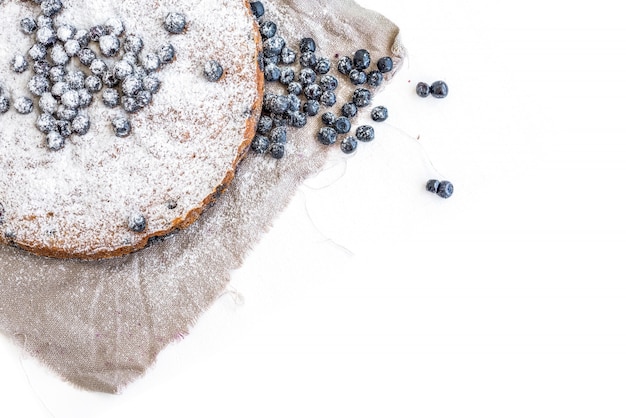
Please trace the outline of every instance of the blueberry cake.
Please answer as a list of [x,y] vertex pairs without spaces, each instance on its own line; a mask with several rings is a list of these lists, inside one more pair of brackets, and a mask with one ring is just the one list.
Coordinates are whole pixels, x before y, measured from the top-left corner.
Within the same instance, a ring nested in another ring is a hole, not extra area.
[[258,25],[247,0],[157,1],[121,0],[1,0],[0,5],[0,154],[0,243],[14,245],[39,255],[62,258],[99,259],[123,255],[145,247],[152,239],[190,225],[230,182],[254,135],[262,104],[263,76],[258,63],[261,45]]

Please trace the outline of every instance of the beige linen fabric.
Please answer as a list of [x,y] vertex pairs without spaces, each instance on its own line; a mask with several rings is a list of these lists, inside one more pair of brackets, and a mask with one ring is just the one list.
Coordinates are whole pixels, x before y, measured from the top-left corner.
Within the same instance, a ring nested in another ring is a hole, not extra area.
[[[319,118],[310,118],[304,130],[290,130],[285,158],[281,160],[251,154],[241,163],[234,181],[217,202],[193,225],[148,248],[122,258],[93,262],[49,259],[32,255],[11,247],[0,246],[0,330],[66,381],[90,391],[118,392],[145,372],[166,345],[186,334],[193,323],[224,290],[229,280],[229,272],[239,267],[248,251],[270,227],[273,219],[287,204],[303,180],[321,169],[331,152],[340,152],[337,145],[328,148],[316,142],[315,135],[320,126]],[[396,26],[380,15],[362,8],[350,0],[265,0],[266,17],[278,23],[278,34],[285,38],[289,47],[296,51],[300,37],[311,36],[318,42],[318,55],[330,58],[335,65],[336,57],[353,54],[356,49],[368,48],[374,61],[383,56],[392,56],[397,70],[404,57]],[[335,112],[351,97],[354,88],[342,75]],[[277,89],[277,85],[268,85],[268,89]]]

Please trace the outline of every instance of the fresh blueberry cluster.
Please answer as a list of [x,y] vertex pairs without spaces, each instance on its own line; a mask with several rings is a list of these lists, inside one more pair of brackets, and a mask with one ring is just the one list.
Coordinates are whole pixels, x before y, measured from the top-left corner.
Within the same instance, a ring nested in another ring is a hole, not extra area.
[[[325,145],[331,145],[339,141],[341,150],[345,153],[351,153],[355,151],[359,141],[366,142],[374,138],[373,128],[369,126],[358,127],[355,135],[349,135],[352,128],[352,121],[359,111],[372,103],[372,88],[380,86],[384,79],[384,74],[393,70],[393,60],[389,57],[381,57],[373,69],[370,52],[364,49],[359,49],[351,56],[338,57],[334,65],[330,59],[320,55],[315,40],[310,37],[301,38],[296,48],[292,49],[278,32],[276,23],[268,19],[263,19],[265,8],[261,2],[253,0],[250,4],[253,13],[259,21],[259,28],[263,44],[263,54],[260,60],[266,82],[282,86],[281,93],[266,91],[263,102],[262,113],[257,126],[256,134],[251,143],[251,150],[260,154],[268,154],[275,158],[282,158],[285,153],[288,128],[300,128],[306,125],[308,119],[319,116],[323,125],[317,135],[318,142]],[[348,103],[338,103],[336,91],[342,78],[356,87],[351,99]],[[372,120],[383,121],[387,116],[387,110],[381,106],[372,111]],[[338,104],[340,108],[337,115],[331,110]]]
[[[90,129],[90,120],[86,109],[92,104],[95,94],[100,94],[102,102],[109,108],[121,107],[128,114],[134,113],[149,105],[161,85],[156,73],[162,66],[173,61],[176,52],[171,44],[165,44],[153,52],[141,53],[144,49],[143,39],[139,35],[125,33],[125,25],[120,18],[110,18],[102,24],[85,29],[78,28],[70,24],[57,24],[56,17],[63,9],[62,0],[32,0],[39,6],[41,13],[37,18],[25,17],[20,22],[20,29],[24,34],[33,38],[33,43],[25,55],[18,54],[10,61],[11,68],[17,73],[24,73],[32,66],[33,75],[28,82],[28,90],[38,103],[39,115],[35,126],[47,137],[45,143],[50,150],[57,151],[64,147],[66,139],[73,135],[84,136]],[[174,34],[185,32],[186,20],[181,13],[169,13],[164,20],[164,29]],[[23,96],[15,99],[12,105],[19,114],[28,114],[36,109],[31,97]],[[119,136],[127,136],[131,131],[130,121],[126,115],[112,120],[113,132]],[[9,111],[10,97],[0,90],[0,114]]]
[[439,196],[443,198],[448,198],[453,195],[454,188],[452,183],[448,181],[444,180],[445,181],[441,181],[434,179],[432,179],[427,182],[426,186],[426,190],[432,193],[436,193]]
[[448,94],[448,88],[447,84],[443,81],[434,81],[431,86],[423,82],[419,82],[416,87],[416,92],[418,96],[423,97],[427,97],[431,95],[436,98],[445,98]]

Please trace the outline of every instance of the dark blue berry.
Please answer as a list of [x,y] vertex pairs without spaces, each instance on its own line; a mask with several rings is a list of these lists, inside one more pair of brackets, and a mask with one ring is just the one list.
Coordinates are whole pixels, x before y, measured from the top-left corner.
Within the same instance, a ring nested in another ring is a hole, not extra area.
[[337,133],[342,134],[348,133],[351,129],[351,123],[350,121],[347,117],[343,116],[339,116],[335,122],[335,123],[334,127]]
[[157,55],[160,60],[160,62],[165,63],[169,63],[173,61],[175,57],[175,50],[172,44],[165,44],[160,47],[157,52]]
[[42,113],[50,114],[50,115],[56,112],[58,105],[57,99],[49,92],[42,94],[39,100],[38,107]]
[[320,103],[316,100],[308,100],[304,103],[303,107],[303,111],[309,116],[314,116],[318,114],[320,109]]
[[419,82],[416,87],[416,92],[419,97],[423,97],[424,98],[428,96],[430,94],[431,90],[430,86],[426,83],[422,82]]
[[256,132],[263,135],[269,133],[273,125],[273,123],[272,118],[266,115],[262,115],[259,119],[257,126]]
[[294,127],[299,128],[301,128],[305,126],[307,122],[307,118],[306,114],[300,111],[289,111],[288,110],[287,115],[289,119],[289,124]]
[[431,89],[431,93],[433,97],[438,98],[445,98],[448,94],[448,88],[447,84],[443,81],[437,81],[433,82],[430,89]]
[[46,145],[49,150],[54,151],[58,151],[64,147],[65,143],[65,138],[56,130],[54,130],[49,132],[46,136]]
[[382,73],[385,73],[390,72],[393,68],[393,62],[391,58],[389,57],[381,57],[377,62],[377,66],[378,70]]
[[76,109],[79,107],[79,103],[80,99],[79,94],[77,90],[68,90],[68,91],[64,93],[61,97],[61,103],[66,107],[72,109]]
[[142,90],[136,94],[135,98],[137,102],[138,106],[142,108],[148,106],[151,102],[153,97],[151,92],[146,90]]
[[259,29],[261,36],[265,39],[271,38],[275,36],[277,31],[277,26],[273,21],[267,20],[260,24]]
[[[47,16],[46,16],[42,14],[37,17],[37,26],[38,28],[47,27],[52,28],[53,26],[53,21],[51,17]],[[38,0],[35,0],[35,3],[40,2],[38,3],[42,3]]]
[[146,71],[149,73],[157,71],[161,66],[161,60],[158,54],[154,53],[147,53],[142,59],[142,64]]
[[268,151],[270,144],[269,139],[265,136],[260,134],[256,134],[252,140],[250,148],[253,152],[260,154],[264,154]]
[[54,84],[50,89],[51,95],[59,99],[66,91],[70,90],[70,88],[66,82],[65,81],[61,81]]
[[129,216],[128,221],[128,227],[131,231],[136,232],[142,232],[145,230],[146,226],[146,220],[143,214],[139,213],[133,213]]
[[338,60],[337,67],[338,70],[341,74],[348,75],[353,68],[353,63],[351,58],[347,56],[343,56]]
[[204,75],[208,81],[212,82],[216,82],[222,77],[223,73],[223,69],[221,65],[218,61],[214,60],[209,60],[204,67]]
[[156,75],[152,74],[148,74],[142,78],[142,85],[144,90],[148,91],[153,94],[154,94],[159,90],[160,86],[160,81]]
[[136,98],[131,96],[122,96],[121,102],[122,106],[123,109],[128,113],[134,113],[140,110],[140,106]]
[[373,70],[368,74],[367,79],[367,84],[373,87],[377,87],[381,85],[384,79],[383,73],[377,70]]
[[82,89],[77,90],[79,98],[79,107],[81,108],[85,108],[92,104],[93,96],[86,88],[82,88]]
[[99,45],[101,53],[106,57],[112,57],[116,55],[119,51],[121,47],[120,41],[118,37],[111,35],[105,35],[99,38]]
[[304,53],[305,52],[315,52],[316,50],[316,45],[315,41],[311,38],[310,37],[306,37],[301,39],[299,44],[300,52]]
[[264,56],[263,59],[264,66],[270,64],[278,65],[280,61],[280,59],[278,55],[269,57]]
[[55,31],[50,27],[40,27],[36,33],[36,38],[39,43],[45,46],[50,46],[55,43],[57,39]]
[[335,105],[336,103],[336,96],[334,92],[332,91],[324,91],[321,95],[319,99],[320,103],[325,106],[327,107],[331,107]]
[[103,25],[98,25],[91,27],[89,30],[89,35],[90,41],[97,42],[99,41],[101,37],[106,35],[108,33]]
[[321,77],[319,83],[321,87],[324,91],[335,91],[338,85],[338,81],[337,78],[332,75],[326,74]]
[[37,28],[37,24],[34,19],[30,17],[27,17],[20,20],[20,27],[23,33],[27,34],[31,34],[34,33]]
[[50,84],[47,78],[43,75],[37,74],[30,79],[28,83],[28,88],[31,93],[36,96],[40,96],[44,93],[50,91]]
[[69,71],[66,75],[65,81],[71,89],[77,89],[84,88],[85,75],[82,71],[78,70]]
[[388,116],[388,111],[386,107],[382,106],[378,106],[374,108],[373,108],[371,112],[371,116],[373,120],[377,122],[381,122],[386,120]]
[[[93,59],[89,67],[93,75],[95,75],[101,77],[107,72],[108,68],[108,66],[103,60],[99,59]],[[85,51],[91,51],[93,54],[93,51],[85,49],[84,49],[80,52]],[[86,56],[91,55],[87,52],[84,52]],[[95,58],[95,53],[94,56]]]
[[182,13],[176,12],[170,12],[166,17],[164,22],[164,26],[167,31],[173,34],[179,34],[183,32],[185,28],[186,24],[186,17]]
[[85,135],[89,131],[90,125],[90,121],[87,115],[83,114],[78,114],[71,123],[71,127],[73,132],[80,136]]
[[266,81],[271,82],[277,81],[279,80],[281,75],[281,71],[280,68],[275,64],[271,63],[267,65],[266,64],[264,71],[264,76]]
[[267,39],[263,42],[263,53],[265,57],[269,57],[280,56],[281,53],[285,45],[285,39],[279,36],[274,36]]
[[74,39],[79,42],[79,45],[83,48],[87,47],[90,41],[90,35],[88,30],[84,29],[77,29],[75,36],[74,34]]
[[268,138],[271,143],[286,143],[287,139],[287,134],[286,127],[284,126],[277,126],[270,131]]
[[284,157],[285,151],[284,144],[282,143],[271,143],[269,148],[269,152],[272,157],[276,159],[280,159]]
[[319,131],[317,137],[318,141],[324,145],[331,145],[335,143],[337,139],[337,131],[331,127],[325,126],[327,127],[322,127]]
[[335,114],[331,112],[324,112],[321,117],[322,123],[327,126],[334,126],[335,123],[337,118]]
[[353,153],[356,149],[358,144],[356,138],[352,136],[347,136],[341,141],[340,146],[341,149],[343,153],[349,154]]
[[56,129],[57,125],[56,119],[51,115],[46,113],[42,113],[38,118],[36,122],[36,125],[39,131],[46,134]]
[[308,68],[304,68],[300,71],[298,79],[303,86],[306,86],[315,83],[317,76],[313,69]]
[[110,88],[116,87],[119,83],[120,80],[116,78],[114,73],[112,70],[108,69],[102,74],[101,78],[103,82],[104,85]]
[[438,187],[437,188],[437,195],[438,195],[443,198],[448,198],[453,195],[454,188],[452,183],[444,180],[440,182]]
[[330,71],[331,65],[331,63],[329,59],[325,58],[319,58],[315,66],[315,72],[321,75],[326,74]]
[[361,141],[364,142],[368,142],[372,141],[375,137],[375,132],[372,126],[366,125],[361,125],[363,126],[359,126],[356,130],[356,138]]
[[264,15],[265,11],[264,4],[260,1],[252,1],[254,2],[250,2],[250,7],[252,12],[254,16],[258,19]]
[[370,91],[366,89],[362,88],[357,88],[353,94],[352,100],[357,107],[365,107],[370,105],[372,96]]
[[355,52],[353,60],[354,68],[361,70],[365,70],[370,66],[371,60],[370,53],[364,49],[360,49]]
[[343,105],[341,109],[341,114],[345,117],[350,118],[354,117],[357,114],[358,110],[357,105],[352,102],[348,102]]
[[63,81],[66,75],[66,70],[64,66],[53,66],[55,67],[51,67],[48,76],[50,82],[55,83],[62,81]]
[[281,59],[281,62],[284,64],[289,65],[294,63],[296,59],[296,52],[287,47],[284,47],[280,55]]
[[287,97],[289,103],[287,111],[296,111],[300,109],[302,104],[301,99],[297,96],[293,94],[288,94]]
[[303,90],[303,86],[301,82],[296,81],[289,83],[289,84],[287,88],[288,93],[296,95],[300,95],[301,94]]
[[361,85],[366,83],[367,81],[367,75],[364,71],[356,69],[353,69],[349,74],[350,81],[355,85]]
[[290,103],[288,96],[282,95],[273,95],[268,98],[267,104],[267,108],[271,113],[278,114],[283,114],[288,110]]
[[116,62],[113,68],[113,72],[115,76],[118,80],[124,80],[133,73],[134,69],[131,63],[121,60]]
[[281,84],[286,85],[295,80],[295,73],[293,69],[294,68],[287,67],[283,68],[282,67],[280,78],[279,80]]
[[44,16],[49,17],[53,16],[60,12],[63,6],[62,1],[60,0],[45,0],[41,2],[40,7]]
[[69,39],[64,45],[64,49],[67,55],[70,57],[78,56],[79,52],[83,48],[78,41],[74,39]]
[[426,190],[432,193],[436,193],[438,188],[439,188],[440,182],[439,180],[434,179],[430,179],[426,184]]
[[305,52],[300,54],[299,61],[300,65],[307,68],[313,68],[316,66],[317,62],[317,58],[314,52]]
[[48,62],[44,60],[39,60],[41,61],[36,61],[33,65],[33,70],[36,74],[48,77],[49,75],[50,69],[53,67]]
[[32,112],[33,110],[33,102],[30,98],[22,96],[17,98],[14,103],[14,107],[18,113],[23,114],[28,114]]
[[61,25],[57,27],[56,32],[57,39],[63,43],[66,43],[68,40],[73,39],[76,33],[76,28],[73,26],[69,24],[61,24]]
[[319,100],[322,94],[322,90],[320,86],[317,84],[313,83],[308,85],[304,87],[304,94],[307,99],[318,100]]
[[124,24],[122,20],[116,17],[110,17],[105,23],[104,27],[108,34],[117,36],[121,36],[125,29]]
[[18,53],[11,61],[11,67],[13,71],[17,73],[21,73],[25,72],[28,68],[28,62],[24,56],[19,54]]
[[9,98],[3,94],[0,93],[0,114],[4,114],[5,113],[9,110],[10,104]]
[[42,60],[46,57],[47,53],[47,49],[46,49],[45,45],[44,45],[40,43],[36,43],[29,49],[28,54],[31,58],[34,61],[38,61]]
[[60,105],[56,110],[55,114],[58,120],[61,121],[69,121],[73,120],[76,116],[78,112],[76,109],[71,108],[64,105]]
[[129,135],[131,131],[131,127],[130,123],[128,119],[124,117],[117,117],[112,120],[112,125],[115,135],[119,137],[125,137]]
[[71,121],[63,120],[58,120],[57,123],[57,130],[62,137],[65,138],[69,138],[72,134]]
[[142,50],[144,44],[142,38],[133,34],[129,34],[124,40],[123,47],[126,52],[132,53],[136,55]]
[[102,100],[105,105],[112,108],[117,106],[119,104],[120,98],[119,94],[117,90],[112,88],[106,88],[102,93]]

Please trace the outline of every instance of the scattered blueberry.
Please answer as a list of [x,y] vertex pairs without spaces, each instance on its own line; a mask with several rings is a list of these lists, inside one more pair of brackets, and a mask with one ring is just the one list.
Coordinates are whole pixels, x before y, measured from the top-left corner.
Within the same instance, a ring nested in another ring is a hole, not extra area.
[[131,131],[131,127],[130,123],[128,119],[124,117],[117,117],[112,120],[112,124],[115,135],[119,137],[125,137],[129,135]]
[[318,114],[320,109],[320,103],[316,100],[314,100],[310,99],[305,102],[303,106],[303,111],[309,116],[314,116]]
[[30,34],[34,33],[37,28],[37,24],[35,20],[31,17],[27,17],[20,20],[20,27],[23,33],[31,35]]
[[158,57],[162,63],[169,63],[173,61],[175,57],[175,50],[172,44],[165,44],[160,47],[157,52]]
[[10,104],[9,98],[2,94],[0,94],[0,114],[4,114],[5,113],[9,110]]
[[304,94],[307,99],[315,100],[319,100],[322,94],[322,90],[320,86],[317,84],[313,83],[313,84],[306,85],[304,88]]
[[452,183],[444,180],[440,182],[436,192],[440,197],[444,198],[448,198],[453,194],[454,188]]
[[266,153],[268,151],[270,144],[269,139],[265,136],[260,134],[256,134],[253,139],[250,146],[251,150],[257,153],[262,154]]
[[218,61],[214,60],[209,60],[204,67],[204,74],[208,81],[212,82],[216,82],[222,77],[223,73],[223,69],[221,65]]
[[264,56],[269,57],[279,57],[285,45],[285,39],[279,36],[274,36],[263,41],[263,52]]
[[356,138],[361,141],[364,142],[368,142],[372,141],[375,137],[375,132],[372,126],[366,125],[361,125],[363,126],[359,126],[356,130]]
[[143,42],[142,38],[133,34],[131,34],[126,36],[124,40],[123,47],[125,51],[130,53],[137,54],[143,49]]
[[280,159],[284,157],[285,151],[284,144],[282,143],[271,143],[269,148],[269,152],[272,157],[276,159]]
[[262,115],[259,119],[256,131],[260,134],[264,135],[268,133],[271,129],[273,125],[272,118],[266,115]]
[[282,51],[280,56],[281,58],[281,62],[284,64],[289,65],[294,63],[296,59],[296,53],[292,50],[289,48],[285,47]]
[[145,68],[148,73],[156,71],[160,68],[161,64],[161,60],[158,54],[154,53],[148,53],[141,59],[143,67]]
[[112,57],[118,53],[120,49],[121,45],[119,38],[113,35],[105,35],[99,38],[99,45],[101,53],[106,57]]
[[295,80],[295,73],[292,67],[285,67],[281,69],[281,74],[279,80],[281,84],[286,85]]
[[371,112],[371,116],[374,121],[379,122],[385,121],[388,117],[388,111],[386,107],[382,106],[378,106],[374,108],[373,108]]
[[426,83],[422,82],[418,82],[417,86],[416,87],[416,92],[419,97],[421,97],[425,98],[426,97],[430,94],[431,90],[430,86]]
[[136,212],[138,213],[133,213],[129,216],[128,221],[128,227],[131,231],[136,232],[142,232],[145,230],[146,226],[146,220],[143,214]]
[[350,118],[354,117],[357,113],[358,109],[355,103],[351,102],[347,102],[342,106],[341,110],[341,114],[345,117]]
[[332,91],[323,91],[323,92],[320,97],[319,100],[321,104],[327,107],[331,107],[335,105],[337,100],[336,97],[335,93]]
[[62,105],[66,106],[67,108],[74,109],[78,108],[80,98],[77,90],[68,90],[68,91],[64,93],[61,97],[61,101]]
[[367,84],[373,87],[377,87],[381,85],[384,79],[383,73],[377,70],[372,70],[367,76]]
[[111,108],[115,107],[119,104],[120,98],[119,94],[117,90],[112,88],[106,88],[102,93],[102,100],[106,107],[111,107]]
[[317,136],[318,140],[318,141],[324,145],[331,145],[335,143],[337,138],[337,131],[331,127],[322,127],[319,131]]
[[347,75],[352,71],[353,67],[352,59],[351,58],[347,56],[343,56],[338,60],[337,67],[338,71],[342,74]]
[[443,81],[437,81],[433,82],[430,88],[432,96],[436,98],[445,98],[448,94],[448,88],[447,84]]
[[53,151],[58,151],[64,147],[65,143],[65,139],[58,131],[54,130],[49,132],[46,136],[46,144],[47,148]]
[[89,30],[89,37],[90,41],[97,42],[99,41],[101,37],[106,35],[108,33],[107,32],[103,25],[98,25],[91,27]]
[[337,133],[342,134],[348,133],[351,129],[351,123],[350,121],[347,117],[343,116],[339,116],[335,122],[335,123],[334,127]]
[[33,61],[38,61],[42,60],[46,57],[47,53],[46,46],[40,43],[36,43],[29,49],[28,54],[30,56]]
[[331,65],[331,63],[329,59],[325,58],[319,58],[316,64],[315,65],[315,69],[316,73],[321,75],[326,74],[330,71]]
[[166,17],[164,22],[164,26],[167,31],[173,34],[179,34],[183,32],[185,28],[187,22],[185,17],[182,13],[174,12],[170,12]]
[[49,75],[49,72],[52,66],[51,67],[50,63],[44,60],[38,60],[40,61],[36,61],[33,65],[33,70],[35,74],[42,75],[46,77],[50,76]]
[[51,27],[41,27],[37,30],[36,34],[36,38],[39,43],[45,46],[49,46],[55,43],[57,39],[55,32]]
[[263,16],[265,12],[264,6],[262,2],[258,1],[254,1],[249,3],[253,14],[257,19]]
[[259,30],[261,35],[263,39],[266,39],[271,38],[275,36],[277,31],[277,26],[274,22],[270,20],[266,20],[259,26]]
[[116,36],[120,37],[125,30],[124,22],[123,24],[122,20],[116,17],[111,17],[105,22],[104,26],[107,33]]
[[287,139],[287,132],[285,126],[277,126],[270,131],[268,138],[271,143],[286,143]]
[[317,57],[314,52],[310,51],[305,52],[301,53],[299,60],[301,66],[307,68],[315,68],[315,67],[317,63]]
[[84,88],[85,78],[85,73],[80,70],[73,70],[68,72],[65,78],[65,81],[71,89],[77,89]]
[[56,110],[55,114],[58,120],[63,121],[69,121],[73,120],[76,116],[78,112],[77,109],[71,108],[64,105],[59,105]]
[[306,86],[315,83],[317,76],[315,72],[315,71],[310,68],[303,68],[300,72],[298,78],[298,79],[303,86]]
[[65,138],[69,138],[72,134],[71,120],[58,120],[57,123],[57,130],[62,137]]
[[370,53],[364,49],[360,49],[355,52],[353,60],[354,68],[361,70],[367,69],[370,65],[371,61]]
[[299,48],[301,53],[310,52],[315,52],[316,50],[316,45],[315,41],[311,38],[309,37],[305,37],[300,40]]
[[70,58],[64,48],[61,44],[57,43],[50,49],[49,55],[54,65],[66,65]]
[[357,88],[353,94],[352,100],[357,107],[365,107],[370,105],[372,96],[370,91],[366,89],[362,88]]
[[36,124],[37,127],[41,132],[46,134],[56,129],[57,125],[56,119],[51,115],[46,113],[42,113],[38,118]]
[[64,79],[66,75],[66,70],[64,66],[55,66],[50,68],[48,75],[48,77],[51,83],[56,83],[64,80]]
[[295,81],[290,83],[289,84],[287,88],[288,93],[296,95],[300,95],[303,91],[303,87],[302,83]]
[[63,43],[66,43],[68,40],[73,39],[76,33],[76,28],[73,26],[69,24],[62,24],[57,27],[56,33],[57,39]]
[[24,56],[22,55],[15,55],[11,62],[11,67],[13,71],[17,73],[21,73],[25,72],[28,68],[28,62]]
[[347,136],[341,141],[340,146],[341,149],[343,153],[349,154],[353,153],[356,150],[357,146],[357,141],[355,137],[351,136]]
[[160,86],[160,81],[156,75],[152,74],[148,74],[142,78],[142,85],[144,90],[148,91],[153,94],[154,94],[159,90]]
[[338,86],[338,82],[337,78],[332,75],[326,74],[321,77],[319,83],[321,87],[324,91],[335,91]]
[[61,0],[43,0],[41,3],[41,9],[44,16],[49,17],[56,15],[62,9],[63,5]]
[[363,71],[355,68],[349,72],[349,77],[352,84],[357,85],[361,85],[366,83],[367,81],[367,74]]
[[323,124],[327,126],[334,126],[335,123],[337,118],[335,114],[331,112],[326,112],[322,114],[321,119]]
[[393,62],[391,58],[389,57],[381,57],[377,62],[377,66],[378,70],[382,73],[385,73],[390,72],[393,68]]
[[67,55],[70,57],[78,56],[82,48],[80,42],[74,39],[71,39],[64,43],[64,49]]
[[28,83],[28,88],[30,92],[34,95],[39,97],[44,93],[50,91],[50,84],[48,80],[45,76],[37,74],[30,79]]
[[279,80],[281,75],[281,70],[276,64],[270,63],[264,67],[264,76],[266,81],[271,82],[277,81]]
[[38,105],[41,112],[52,115],[56,112],[58,105],[57,99],[49,92],[42,95],[39,99]]
[[307,121],[307,115],[304,113],[300,111],[288,111],[287,114],[289,118],[289,124],[294,127],[299,128],[301,128],[305,126]]
[[[96,58],[91,61],[89,67],[93,75],[101,77],[108,71],[108,65],[102,60]],[[80,52],[83,53],[87,56],[90,55],[88,51],[91,51],[93,54],[93,51],[86,49],[84,49]],[[92,56],[95,58],[95,54]],[[87,65],[89,64],[84,64]]]
[[73,132],[80,136],[85,135],[89,131],[90,125],[90,121],[87,115],[83,114],[78,114],[71,123],[71,127]]
[[434,179],[430,179],[426,184],[426,190],[432,193],[436,193],[438,188],[439,188],[440,182],[439,180]]

